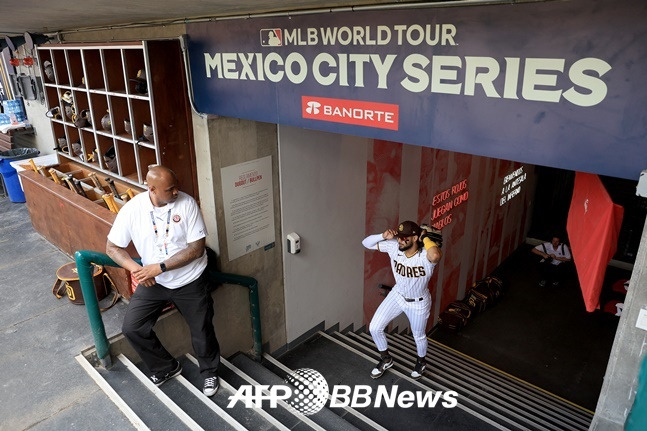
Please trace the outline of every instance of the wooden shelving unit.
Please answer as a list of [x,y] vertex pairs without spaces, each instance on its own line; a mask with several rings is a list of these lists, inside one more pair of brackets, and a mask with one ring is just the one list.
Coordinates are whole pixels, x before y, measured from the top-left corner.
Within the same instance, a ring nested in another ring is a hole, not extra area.
[[[164,164],[176,172],[182,190],[197,198],[197,180],[190,108],[183,57],[178,40],[156,40],[120,43],[92,44],[47,44],[38,48],[39,63],[43,77],[48,110],[58,105],[62,119],[51,119],[51,128],[55,142],[64,137],[68,145],[66,151],[58,150],[60,162],[73,161],[142,189],[149,164]],[[87,109],[90,124],[84,127],[77,127],[71,118],[66,117],[63,96],[69,90],[77,116]],[[147,82],[147,93],[137,93],[135,79],[141,70]],[[48,80],[42,66],[46,61],[51,62],[54,72],[54,80]],[[108,164],[105,155],[113,150],[116,157],[116,167]],[[152,136],[148,140],[144,136],[144,125],[152,127]],[[110,126],[107,130],[102,126],[102,117],[109,114]],[[72,143],[80,143],[80,151],[77,155],[72,149]],[[125,120],[130,120],[130,131],[126,130]]]

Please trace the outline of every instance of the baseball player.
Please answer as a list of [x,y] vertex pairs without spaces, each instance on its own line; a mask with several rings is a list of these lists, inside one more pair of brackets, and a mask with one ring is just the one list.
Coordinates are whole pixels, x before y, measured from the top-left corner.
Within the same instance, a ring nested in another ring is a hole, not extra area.
[[372,235],[365,238],[362,243],[368,249],[375,249],[389,254],[393,273],[396,281],[395,285],[376,311],[369,325],[369,329],[381,357],[380,361],[371,372],[371,377],[375,379],[381,377],[386,369],[393,365],[393,360],[387,349],[387,341],[384,330],[391,321],[404,312],[408,318],[417,348],[417,360],[410,377],[420,379],[426,367],[425,360],[427,349],[426,326],[432,302],[429,290],[427,286],[436,265],[441,259],[442,237],[439,230],[423,225],[424,230],[413,221],[403,221],[396,230],[388,228],[384,233]]

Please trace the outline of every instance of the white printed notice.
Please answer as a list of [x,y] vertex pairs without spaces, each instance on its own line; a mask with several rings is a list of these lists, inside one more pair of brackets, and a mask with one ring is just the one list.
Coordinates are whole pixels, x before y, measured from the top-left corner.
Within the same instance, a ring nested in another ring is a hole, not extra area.
[[221,169],[221,173],[228,253],[230,261],[259,248],[267,246],[275,241],[272,170],[272,162],[271,155],[263,158],[227,167]]

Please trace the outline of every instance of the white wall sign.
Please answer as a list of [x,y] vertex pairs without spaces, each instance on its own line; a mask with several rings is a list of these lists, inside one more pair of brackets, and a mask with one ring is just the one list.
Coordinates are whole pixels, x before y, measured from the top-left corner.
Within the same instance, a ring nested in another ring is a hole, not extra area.
[[227,167],[221,168],[221,173],[227,242],[229,262],[245,254],[275,242],[272,167],[271,155],[263,158]]

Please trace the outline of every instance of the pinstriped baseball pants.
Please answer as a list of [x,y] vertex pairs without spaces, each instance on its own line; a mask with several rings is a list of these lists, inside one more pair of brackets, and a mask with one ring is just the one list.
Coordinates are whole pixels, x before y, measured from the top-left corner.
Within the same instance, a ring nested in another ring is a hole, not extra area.
[[422,301],[410,302],[405,301],[403,297],[396,292],[390,292],[378,308],[375,313],[369,325],[369,330],[378,350],[383,351],[387,350],[387,341],[384,330],[391,321],[404,312],[408,318],[413,335],[417,348],[417,353],[420,358],[426,356],[428,343],[426,335],[426,327],[429,316],[430,316],[431,300],[428,296]]

